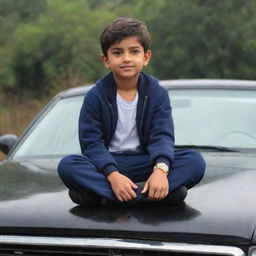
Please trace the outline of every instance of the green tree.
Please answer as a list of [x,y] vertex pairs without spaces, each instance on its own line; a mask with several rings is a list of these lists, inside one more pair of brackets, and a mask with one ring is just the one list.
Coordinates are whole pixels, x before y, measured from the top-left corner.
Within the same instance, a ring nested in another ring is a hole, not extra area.
[[142,1],[137,7],[137,16],[146,21],[153,36],[152,44],[153,54],[152,62],[154,73],[162,79],[175,78],[192,78],[196,77],[221,78],[233,78],[256,79],[256,74],[253,72],[255,64],[255,47],[256,43],[254,34],[256,22],[254,11],[256,6],[256,2],[251,0],[245,2],[237,0],[199,0],[187,1],[183,0],[159,1],[147,0],[149,1]]
[[256,62],[255,56],[256,50],[255,28],[256,18],[254,14],[256,7],[256,1],[252,0],[245,1],[235,0],[143,0],[41,0],[0,0],[0,89],[13,89],[21,93],[29,91],[41,96],[57,86],[56,90],[83,83],[93,82],[106,72],[99,59],[101,52],[98,38],[105,25],[120,16],[131,16],[145,21],[152,35],[152,43],[153,57],[151,63],[146,71],[162,79],[179,78],[227,78],[256,79],[254,69]]
[[0,3],[0,60],[1,58],[0,67],[0,89],[3,88],[15,87],[16,79],[13,73],[12,62],[12,58],[15,51],[15,46],[14,42],[15,38],[13,36],[17,28],[22,24],[30,23],[36,20],[41,13],[45,11],[46,5],[46,0],[37,0],[36,5],[34,0],[18,0],[20,1],[12,0],[1,0]]
[[100,62],[100,51],[98,41],[99,35],[102,28],[107,22],[113,18],[110,12],[101,9],[93,10],[89,7],[86,1],[79,0],[75,1],[59,0],[53,1],[49,0],[47,3],[47,14],[41,15],[34,23],[24,24],[17,29],[15,35],[15,54],[12,60],[12,65],[17,84],[21,90],[31,90],[40,93],[47,91],[46,85],[51,84],[56,77],[60,76],[72,78],[73,77],[79,77],[79,83],[90,82],[95,81],[104,71],[103,67]]

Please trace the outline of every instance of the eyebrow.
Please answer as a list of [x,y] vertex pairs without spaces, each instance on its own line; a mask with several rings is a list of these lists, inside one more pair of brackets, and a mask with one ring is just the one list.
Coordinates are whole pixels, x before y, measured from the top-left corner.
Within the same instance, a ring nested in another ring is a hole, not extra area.
[[[124,49],[119,47],[115,47],[110,49],[111,51],[116,50],[122,50]],[[129,49],[133,49],[140,48],[140,46],[133,46],[129,47]]]

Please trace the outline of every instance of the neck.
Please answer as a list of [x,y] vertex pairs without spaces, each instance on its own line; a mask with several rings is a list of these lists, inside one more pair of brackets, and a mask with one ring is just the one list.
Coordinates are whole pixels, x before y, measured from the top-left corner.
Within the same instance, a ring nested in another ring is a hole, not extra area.
[[114,77],[117,87],[118,90],[129,91],[135,90],[136,89],[137,91],[137,87],[139,76],[138,74],[136,77],[129,79],[121,79],[117,77],[114,74]]

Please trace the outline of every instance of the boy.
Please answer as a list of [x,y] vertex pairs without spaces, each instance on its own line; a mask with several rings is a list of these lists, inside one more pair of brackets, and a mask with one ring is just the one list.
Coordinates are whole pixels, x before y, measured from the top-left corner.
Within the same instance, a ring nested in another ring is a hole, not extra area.
[[200,181],[204,175],[205,163],[200,154],[191,150],[174,151],[174,130],[170,104],[167,90],[160,86],[157,79],[142,72],[143,67],[149,63],[152,54],[149,49],[150,35],[144,23],[132,18],[119,18],[105,28],[100,38],[101,47],[103,52],[102,61],[105,66],[111,70],[109,74],[97,81],[95,86],[86,94],[79,118],[79,137],[82,155],[73,155],[65,157],[58,166],[59,175],[69,189],[69,194],[74,203],[83,205],[108,204],[136,204],[161,201],[161,203],[172,204],[184,200],[188,188],[192,187]]

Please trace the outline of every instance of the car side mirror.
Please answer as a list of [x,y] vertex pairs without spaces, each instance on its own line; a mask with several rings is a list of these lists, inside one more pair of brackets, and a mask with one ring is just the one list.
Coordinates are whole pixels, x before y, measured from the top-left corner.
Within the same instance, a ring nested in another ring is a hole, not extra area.
[[5,154],[7,155],[10,151],[13,146],[17,141],[18,139],[16,135],[12,134],[7,134],[0,136],[0,151],[1,151]]

